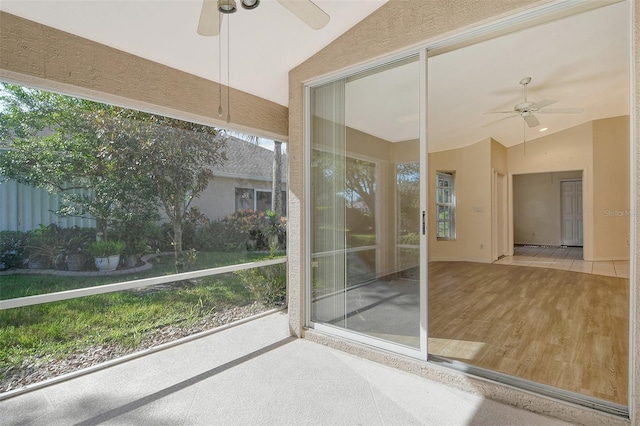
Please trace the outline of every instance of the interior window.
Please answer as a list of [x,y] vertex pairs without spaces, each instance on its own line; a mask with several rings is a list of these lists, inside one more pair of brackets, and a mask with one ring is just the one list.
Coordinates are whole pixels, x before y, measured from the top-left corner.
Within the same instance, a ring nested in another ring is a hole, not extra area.
[[455,239],[455,206],[456,202],[455,193],[455,172],[437,172],[436,205],[437,209],[436,222],[437,239],[442,240],[451,240]]

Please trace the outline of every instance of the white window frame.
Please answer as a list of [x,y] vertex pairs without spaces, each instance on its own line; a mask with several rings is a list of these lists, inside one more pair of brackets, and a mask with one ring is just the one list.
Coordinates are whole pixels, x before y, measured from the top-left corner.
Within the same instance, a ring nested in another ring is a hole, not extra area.
[[[456,240],[456,188],[456,171],[436,171],[436,193],[435,197],[436,211],[435,217],[436,223],[435,225],[436,237],[438,241],[451,241]],[[442,201],[440,195],[445,189],[449,189],[451,193],[449,201]],[[441,207],[449,211],[448,219],[439,219],[439,211]],[[448,232],[445,236],[440,234],[440,224],[445,224],[444,228],[448,229]],[[440,186],[441,178],[446,176],[445,180],[450,182],[450,186]]]

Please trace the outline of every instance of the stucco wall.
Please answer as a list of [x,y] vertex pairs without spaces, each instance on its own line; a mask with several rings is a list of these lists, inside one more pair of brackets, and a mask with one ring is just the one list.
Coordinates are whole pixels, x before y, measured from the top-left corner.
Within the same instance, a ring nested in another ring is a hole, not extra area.
[[[201,194],[199,197],[193,200],[192,205],[196,207],[211,220],[219,220],[235,212],[236,208],[235,203],[235,192],[236,188],[243,188],[256,189],[270,192],[272,189],[272,185],[269,181],[240,178],[216,177]],[[283,184],[281,189],[286,190],[286,184]]]

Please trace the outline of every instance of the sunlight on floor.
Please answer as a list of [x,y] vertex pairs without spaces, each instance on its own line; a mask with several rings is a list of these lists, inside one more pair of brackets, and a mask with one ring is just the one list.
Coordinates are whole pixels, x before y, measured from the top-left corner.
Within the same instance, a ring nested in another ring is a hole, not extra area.
[[434,355],[437,355],[449,358],[472,360],[483,348],[486,344],[482,342],[467,341],[454,339],[428,338],[429,352]]

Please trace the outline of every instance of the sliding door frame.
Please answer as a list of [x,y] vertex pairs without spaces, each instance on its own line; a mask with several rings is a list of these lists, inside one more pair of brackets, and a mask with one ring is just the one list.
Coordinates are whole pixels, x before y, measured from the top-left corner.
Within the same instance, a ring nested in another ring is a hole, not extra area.
[[406,346],[352,331],[312,321],[311,314],[311,284],[312,280],[311,237],[311,201],[307,198],[304,204],[304,239],[306,243],[302,258],[306,265],[304,277],[303,293],[305,326],[327,334],[361,343],[398,354],[426,361],[428,356],[427,343],[427,299],[428,278],[427,273],[428,262],[427,249],[426,208],[427,181],[426,176],[428,159],[427,155],[426,122],[427,65],[426,48],[420,48],[407,51],[386,58],[371,62],[319,79],[304,83],[304,162],[306,170],[304,174],[304,191],[305,197],[311,197],[311,175],[310,171],[312,131],[311,116],[312,89],[332,82],[365,72],[370,71],[411,58],[416,57],[419,64],[419,89],[420,93],[419,102],[420,185],[420,206],[421,218],[425,223],[420,222],[425,232],[420,232],[420,277],[419,281],[420,303],[420,325],[419,334],[420,348],[416,349]]
[[[638,343],[635,338],[636,326],[636,266],[637,262],[635,216],[631,213],[629,240],[630,244],[628,382],[628,396],[627,405],[623,406],[515,377],[461,363],[447,361],[428,355],[428,246],[427,241],[428,221],[424,224],[425,232],[421,232],[420,247],[420,292],[422,300],[420,306],[420,351],[409,350],[405,347],[345,330],[313,323],[311,319],[311,295],[310,203],[305,199],[303,214],[305,249],[301,259],[305,262],[303,292],[305,326],[341,338],[348,339],[402,355],[406,355],[475,376],[484,378],[509,386],[543,395],[562,402],[568,402],[610,413],[622,417],[633,418],[635,380],[634,371],[637,361],[634,349]],[[311,196],[309,165],[311,150],[310,96],[311,88],[415,55],[420,56],[420,135],[421,211],[428,217],[428,197],[427,82],[427,57],[435,56],[466,46],[590,10],[608,6],[626,0],[579,1],[571,0],[558,0],[469,29],[438,39],[430,41],[397,54],[356,66],[322,78],[305,82],[304,93],[304,197]],[[634,81],[635,71],[633,57],[633,28],[630,28],[630,109],[630,148],[630,199],[632,204],[637,197],[635,185],[639,177],[635,168],[636,151],[634,143],[636,136],[634,127],[636,90]],[[631,17],[636,2],[640,0],[628,0]]]

